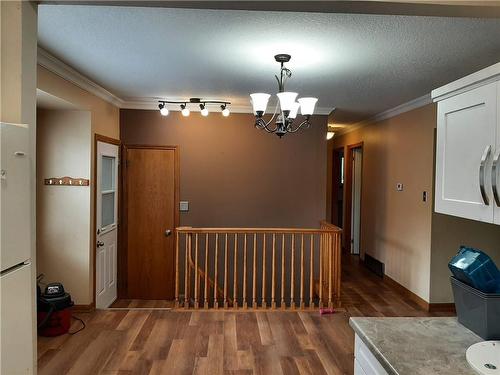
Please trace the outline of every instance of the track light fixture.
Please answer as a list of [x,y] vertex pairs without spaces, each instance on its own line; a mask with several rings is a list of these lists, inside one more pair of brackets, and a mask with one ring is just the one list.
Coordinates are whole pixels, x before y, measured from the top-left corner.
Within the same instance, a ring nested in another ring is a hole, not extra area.
[[176,104],[180,105],[182,115],[187,118],[190,114],[190,110],[188,107],[189,104],[198,104],[200,108],[201,115],[205,117],[208,116],[209,112],[208,106],[213,105],[220,105],[221,112],[224,117],[230,116],[230,111],[228,107],[231,103],[229,101],[207,100],[203,100],[200,98],[190,98],[188,100],[180,101],[159,100],[159,106],[160,112],[163,116],[167,116],[170,112],[166,106],[168,104]]

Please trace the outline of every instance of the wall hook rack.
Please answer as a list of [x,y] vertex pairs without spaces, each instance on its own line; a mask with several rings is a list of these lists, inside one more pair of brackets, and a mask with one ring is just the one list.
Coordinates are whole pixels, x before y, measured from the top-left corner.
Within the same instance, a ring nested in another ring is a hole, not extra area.
[[44,182],[45,185],[62,186],[89,186],[90,181],[88,180],[90,179],[80,178],[74,178],[66,176],[64,177],[54,177],[45,179]]

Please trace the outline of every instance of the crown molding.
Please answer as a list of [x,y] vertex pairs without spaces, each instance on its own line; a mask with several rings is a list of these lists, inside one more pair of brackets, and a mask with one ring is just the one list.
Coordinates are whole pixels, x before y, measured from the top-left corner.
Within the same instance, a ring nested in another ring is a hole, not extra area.
[[106,101],[118,107],[122,107],[124,103],[122,99],[112,93],[83,75],[42,48],[38,46],[37,57],[37,64],[66,80],[72,83],[86,91],[97,96]]
[[339,130],[339,135],[346,134],[352,132],[361,128],[396,116],[401,114],[424,106],[432,103],[431,95],[429,93],[422,96],[392,108],[379,113],[369,118],[353,124],[348,126],[347,126],[345,130]]

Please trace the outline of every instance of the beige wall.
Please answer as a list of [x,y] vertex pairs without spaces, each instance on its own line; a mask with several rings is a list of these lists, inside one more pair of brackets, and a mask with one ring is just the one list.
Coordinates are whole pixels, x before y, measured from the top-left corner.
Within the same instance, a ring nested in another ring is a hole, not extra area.
[[463,245],[480,249],[487,253],[500,268],[500,227],[497,225],[484,223],[441,214],[433,213],[432,234],[431,283],[430,299],[432,303],[448,303],[453,302],[453,296],[449,279],[450,275],[447,264],[450,260],[457,252],[460,246]]
[[[91,184],[90,188],[91,196],[91,219],[89,237],[91,239],[89,252],[91,255],[91,264],[93,264],[94,248],[94,235],[93,231],[94,213],[94,190],[95,188],[93,179],[94,167],[94,135],[98,134],[117,139],[120,137],[119,120],[119,109],[113,105],[67,81],[43,67],[38,65],[37,88],[43,91],[73,104],[79,109],[89,111],[91,120],[91,175]],[[87,270],[90,283],[79,285],[79,289],[72,292],[81,295],[87,295],[86,300],[90,302],[93,298],[93,268],[89,266]]]
[[[431,234],[432,204],[434,131],[436,120],[436,107],[432,104],[359,129],[338,137],[329,142],[328,160],[328,182],[327,196],[331,195],[331,161],[333,149],[363,141],[363,165],[361,211],[361,252],[369,254],[385,264],[385,273],[390,277],[425,300],[429,302],[430,278]],[[396,191],[396,185],[399,181],[404,184],[404,190],[400,192]],[[428,202],[422,202],[422,195],[425,190],[428,194]]]
[[185,119],[179,112],[171,112],[168,117],[162,117],[158,111],[138,110],[121,110],[121,134],[123,144],[178,145],[180,154],[180,199],[190,201],[190,212],[181,213],[181,224],[194,226],[229,227],[316,227],[325,216],[326,154],[326,116],[314,116],[312,127],[295,134],[287,135],[280,139],[275,135],[254,128],[255,116],[248,114],[232,114],[225,119],[220,113],[212,113],[206,119],[197,112]]
[[91,149],[91,124],[90,111],[51,110],[38,110],[37,115],[37,255],[37,272],[45,275],[44,282],[62,282],[77,304],[90,304],[88,288],[82,288],[90,283],[89,277],[90,257],[90,187],[45,186],[43,180],[47,178],[68,176],[89,179],[91,171],[90,159]]

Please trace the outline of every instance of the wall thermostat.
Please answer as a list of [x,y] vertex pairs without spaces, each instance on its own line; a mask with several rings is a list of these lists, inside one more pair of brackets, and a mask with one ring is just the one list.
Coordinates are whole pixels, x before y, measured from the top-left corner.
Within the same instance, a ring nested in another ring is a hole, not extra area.
[[179,206],[180,212],[188,212],[189,210],[189,202],[187,201],[180,201],[180,208]]

